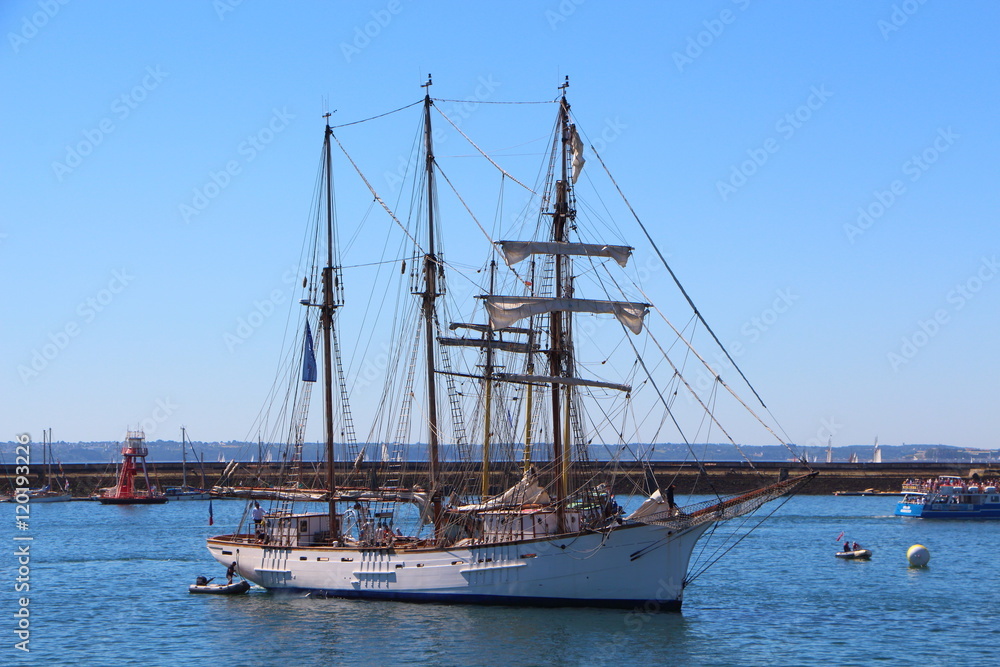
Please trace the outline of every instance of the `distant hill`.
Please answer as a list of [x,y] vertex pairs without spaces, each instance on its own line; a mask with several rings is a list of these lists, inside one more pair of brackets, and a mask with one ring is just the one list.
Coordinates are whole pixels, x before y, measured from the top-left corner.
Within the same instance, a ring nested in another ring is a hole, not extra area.
[[[604,445],[591,445],[589,449],[592,460],[610,460],[617,455],[624,461],[635,461],[638,454],[647,453],[652,461],[682,461],[692,459],[692,450],[701,461],[734,461],[740,459],[739,454],[729,444],[702,444],[689,446],[682,444],[664,443],[660,444],[634,444],[627,447]],[[881,445],[881,462],[927,461],[932,462],[983,462],[1000,461],[1000,451],[975,449],[938,444]],[[194,450],[207,461],[233,460],[248,461],[261,459],[281,461],[283,446],[230,441],[226,442],[193,442]],[[121,442],[57,442],[52,445],[54,457],[64,463],[114,463],[120,459]],[[157,440],[147,443],[151,462],[181,461],[181,445],[179,441]],[[769,446],[742,446],[743,453],[753,461],[784,461],[792,458],[791,452],[779,445]],[[832,462],[848,462],[853,454],[859,462],[871,462],[875,453],[871,444],[832,447]],[[811,462],[826,462],[827,447],[792,448]],[[322,445],[318,443],[306,443],[303,447],[303,460],[312,461],[321,459]],[[0,463],[14,463],[15,442],[0,443]],[[407,460],[419,460],[426,457],[426,444],[417,443],[407,446]],[[452,461],[460,459],[453,444],[442,446],[442,461]],[[40,442],[32,444],[32,465],[43,463]],[[345,445],[337,444],[335,454],[338,460],[348,459]],[[379,445],[367,447],[369,461],[379,458]],[[536,445],[536,458],[543,459],[548,456],[543,447]],[[194,461],[189,447],[187,459]]]

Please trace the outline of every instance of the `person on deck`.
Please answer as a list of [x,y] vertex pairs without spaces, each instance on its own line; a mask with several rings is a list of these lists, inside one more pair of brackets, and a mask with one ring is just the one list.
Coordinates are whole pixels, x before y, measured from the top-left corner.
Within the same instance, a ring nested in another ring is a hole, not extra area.
[[853,542],[852,546],[852,550],[854,551],[858,551],[862,549],[861,545],[857,542]]
[[226,572],[227,580],[228,585],[233,583],[233,578],[236,573],[237,564],[234,560],[228,567]]
[[849,552],[853,550],[850,547],[850,543],[845,541],[843,545],[843,552]]

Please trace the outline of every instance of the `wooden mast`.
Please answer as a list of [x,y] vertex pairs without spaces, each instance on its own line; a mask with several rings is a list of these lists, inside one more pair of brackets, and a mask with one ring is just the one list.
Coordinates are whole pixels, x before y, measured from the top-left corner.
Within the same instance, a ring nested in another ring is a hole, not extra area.
[[428,92],[432,82],[430,74],[426,83],[422,85],[426,90],[424,102],[424,137],[426,158],[425,169],[428,221],[428,250],[424,257],[424,275],[425,281],[422,306],[425,327],[428,423],[429,429],[429,449],[430,489],[436,538],[440,528],[441,502],[438,491],[439,483],[439,433],[436,388],[435,350],[434,346],[435,334],[435,303],[438,295],[437,288],[438,261],[436,256],[435,237],[433,167],[434,161],[430,114],[432,102]]
[[327,261],[322,274],[323,300],[321,307],[321,325],[323,332],[324,392],[326,467],[326,484],[328,492],[328,509],[330,520],[330,532],[331,542],[338,542],[340,535],[339,519],[336,513],[336,494],[334,468],[333,396],[332,377],[332,328],[335,309],[334,294],[333,243],[332,166],[331,141],[332,129],[329,124],[330,113],[327,112],[324,145],[327,237]]
[[[492,422],[492,382],[494,370],[493,357],[493,328],[491,324],[487,329],[487,343],[485,351],[485,366],[484,370],[485,392],[485,411],[482,463],[482,475],[481,496],[484,503],[489,494],[491,468],[490,463],[491,434]],[[495,260],[491,260],[490,267],[490,294],[495,294],[495,282],[496,264]]]
[[[526,387],[525,416],[525,439],[522,468],[525,474],[530,470],[532,458],[532,447],[531,432],[533,425],[532,419],[533,403],[533,385],[529,383]],[[535,371],[534,360],[535,339],[534,334],[535,325],[534,318],[530,318],[528,329],[528,345],[526,371],[528,375],[533,375]],[[531,294],[534,295],[535,268],[535,262],[532,258],[530,272]]]
[[[565,459],[568,454],[568,444],[565,440],[561,423],[561,385],[553,381],[551,390],[553,438],[553,454],[556,479],[556,492],[553,500],[557,508],[557,527],[560,532],[565,532],[565,499],[567,494],[565,468]],[[567,76],[560,88],[563,92],[560,103],[559,122],[561,137],[560,157],[561,177],[556,183],[556,199],[553,217],[553,241],[566,243],[568,210],[566,152],[568,141],[568,105],[564,92],[569,85]],[[550,376],[562,377],[564,368],[564,312],[555,310],[550,317]],[[555,254],[554,298],[563,298],[563,273],[564,255]]]

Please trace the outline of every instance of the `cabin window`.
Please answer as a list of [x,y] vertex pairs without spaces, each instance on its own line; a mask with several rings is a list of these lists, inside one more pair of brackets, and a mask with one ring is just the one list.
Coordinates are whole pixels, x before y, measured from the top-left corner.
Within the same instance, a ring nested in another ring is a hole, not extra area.
[[1000,496],[991,496],[991,498],[990,502],[991,502],[995,503],[1000,502]]
[[303,533],[308,532],[308,521],[306,520],[301,520],[299,526],[299,532]]

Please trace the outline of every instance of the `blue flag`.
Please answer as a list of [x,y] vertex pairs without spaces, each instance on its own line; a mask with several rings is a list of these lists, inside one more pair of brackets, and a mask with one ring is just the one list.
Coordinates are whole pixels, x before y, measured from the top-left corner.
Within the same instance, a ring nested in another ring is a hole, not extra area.
[[305,347],[303,359],[302,378],[302,382],[315,382],[317,378],[317,369],[313,346],[313,341],[308,321],[307,320],[305,334]]

